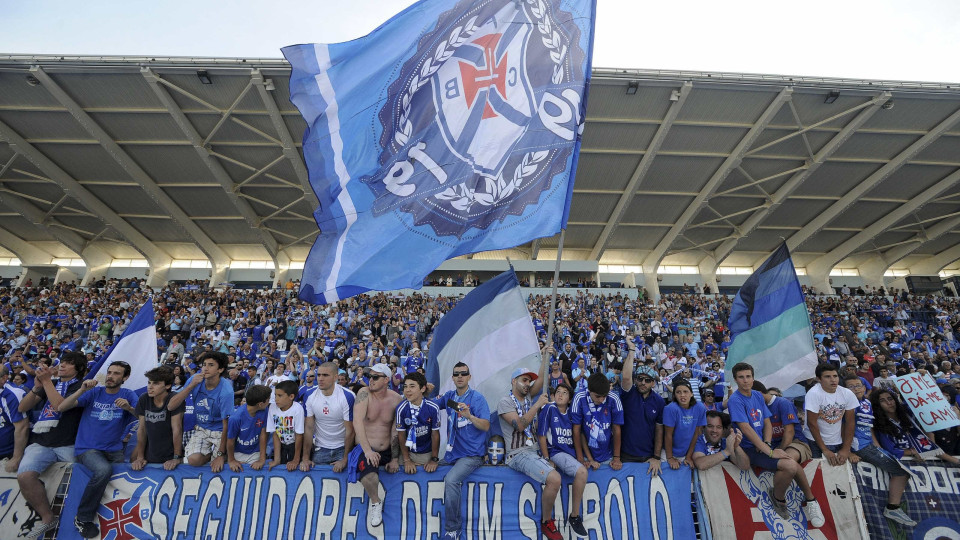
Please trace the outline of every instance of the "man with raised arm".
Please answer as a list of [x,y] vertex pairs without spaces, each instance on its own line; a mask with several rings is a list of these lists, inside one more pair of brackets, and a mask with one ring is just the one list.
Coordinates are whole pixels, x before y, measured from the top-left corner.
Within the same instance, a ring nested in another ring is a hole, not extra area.
[[664,399],[653,390],[658,376],[652,368],[642,364],[635,366],[637,349],[631,335],[627,340],[629,352],[624,364],[620,383],[622,391],[620,397],[626,421],[622,430],[622,439],[621,456],[623,462],[648,462],[648,474],[658,475],[662,469],[660,459],[663,441],[663,412],[666,407]]

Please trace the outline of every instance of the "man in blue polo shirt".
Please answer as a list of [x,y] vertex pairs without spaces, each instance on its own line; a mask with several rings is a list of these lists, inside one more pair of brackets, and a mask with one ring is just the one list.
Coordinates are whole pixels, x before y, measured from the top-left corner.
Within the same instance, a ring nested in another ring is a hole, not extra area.
[[462,486],[464,480],[482,464],[482,460],[487,451],[486,438],[490,425],[490,410],[487,402],[481,393],[469,387],[471,376],[469,367],[463,361],[454,365],[452,377],[455,388],[439,396],[433,401],[448,413],[448,431],[446,451],[442,464],[451,466],[444,479],[445,539],[457,540],[461,537],[462,517],[459,512]]
[[805,513],[811,525],[816,528],[823,527],[825,520],[818,503],[814,498],[802,467],[783,449],[775,448],[772,441],[773,431],[770,412],[761,392],[753,390],[754,380],[754,369],[750,364],[742,362],[732,367],[732,374],[739,389],[728,398],[728,410],[732,420],[742,432],[743,436],[741,446],[749,458],[751,465],[774,472],[774,486],[768,491],[774,509],[781,518],[789,521],[791,513],[787,506],[785,497],[791,483],[796,480],[804,494],[806,502]]
[[78,390],[64,399],[56,409],[62,413],[76,406],[84,408],[79,424],[75,447],[76,460],[90,470],[91,477],[81,497],[75,520],[76,527],[83,538],[100,538],[100,532],[97,523],[97,512],[106,487],[112,475],[112,464],[122,462],[124,458],[122,441],[126,428],[136,417],[133,405],[138,399],[134,391],[120,387],[130,375],[131,367],[127,362],[115,361],[108,366],[104,386],[97,386],[96,379],[86,379]]
[[661,472],[660,458],[663,441],[663,411],[666,406],[664,399],[652,390],[657,379],[655,371],[650,366],[640,365],[635,367],[636,345],[632,339],[627,339],[629,352],[624,364],[620,383],[622,391],[620,397],[624,412],[624,417],[631,419],[623,426],[621,457],[622,462],[648,462],[648,474],[657,475]]
[[222,376],[227,366],[228,358],[223,352],[204,352],[197,359],[201,366],[200,370],[181,391],[172,397],[168,403],[168,410],[174,411],[190,396],[193,401],[196,426],[186,445],[185,451],[187,463],[193,466],[201,466],[210,462],[212,472],[220,472],[225,462],[227,435],[229,417],[234,410],[233,387],[230,380]]

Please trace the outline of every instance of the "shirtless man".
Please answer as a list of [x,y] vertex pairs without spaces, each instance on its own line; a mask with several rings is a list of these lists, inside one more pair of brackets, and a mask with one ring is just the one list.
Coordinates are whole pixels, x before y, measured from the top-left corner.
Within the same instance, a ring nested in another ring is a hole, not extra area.
[[390,474],[398,471],[399,445],[397,439],[395,423],[395,410],[402,400],[400,395],[390,390],[388,385],[392,372],[386,364],[376,364],[372,368],[369,378],[369,386],[360,390],[357,395],[354,411],[354,424],[357,443],[362,448],[362,454],[357,462],[356,469],[357,477],[371,500],[367,515],[368,527],[378,527],[382,522],[382,502],[379,495],[379,466],[386,464],[386,469]]

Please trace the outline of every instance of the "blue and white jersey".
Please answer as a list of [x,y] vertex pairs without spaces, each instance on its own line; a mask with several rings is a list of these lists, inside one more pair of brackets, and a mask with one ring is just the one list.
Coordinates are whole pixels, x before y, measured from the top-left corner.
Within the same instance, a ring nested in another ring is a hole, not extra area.
[[228,424],[227,439],[235,439],[234,452],[248,454],[259,452],[260,437],[267,424],[267,410],[262,410],[251,416],[246,405],[239,405],[231,415]]
[[432,451],[432,432],[440,429],[440,409],[437,404],[430,400],[424,398],[419,406],[415,406],[405,399],[397,408],[395,417],[397,430],[401,439],[401,444],[405,444],[403,438],[406,438],[411,453],[424,453]]
[[546,437],[549,457],[561,452],[566,453],[575,457],[576,453],[573,443],[573,431],[569,409],[562,413],[554,403],[550,403],[541,409],[539,414],[537,435]]
[[581,425],[583,434],[587,441],[587,445],[595,461],[602,462],[612,458],[612,425],[624,425],[623,406],[618,396],[612,394],[608,395],[602,404],[596,405],[590,396],[589,392],[580,392],[574,396],[570,410],[571,425]]

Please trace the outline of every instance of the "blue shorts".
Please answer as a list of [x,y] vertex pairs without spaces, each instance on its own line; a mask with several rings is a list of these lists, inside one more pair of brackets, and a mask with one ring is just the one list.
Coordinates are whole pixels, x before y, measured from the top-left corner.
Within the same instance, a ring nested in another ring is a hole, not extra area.
[[26,448],[18,469],[18,474],[28,472],[42,473],[53,464],[57,462],[63,462],[74,463],[76,460],[74,454],[74,446],[48,447],[33,443]]
[[549,461],[543,458],[533,451],[525,450],[513,454],[507,457],[506,464],[512,469],[522,473],[541,484],[544,484],[550,472],[554,470]]
[[558,471],[569,477],[574,477],[579,470],[579,469],[585,467],[575,457],[565,452],[557,452],[551,456],[550,460],[555,464]]
[[778,470],[778,464],[779,460],[759,451],[753,447],[743,449],[748,457],[751,465],[765,470],[774,471]]

